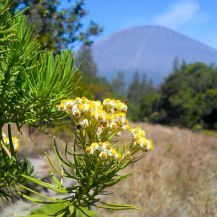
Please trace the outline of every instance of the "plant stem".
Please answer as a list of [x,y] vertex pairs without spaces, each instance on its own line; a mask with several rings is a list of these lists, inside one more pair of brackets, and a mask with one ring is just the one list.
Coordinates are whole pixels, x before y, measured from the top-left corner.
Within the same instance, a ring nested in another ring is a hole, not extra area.
[[13,142],[12,139],[11,125],[9,122],[8,127],[8,135],[10,147],[10,149],[12,156],[14,156],[17,161],[17,159],[16,154],[14,148]]

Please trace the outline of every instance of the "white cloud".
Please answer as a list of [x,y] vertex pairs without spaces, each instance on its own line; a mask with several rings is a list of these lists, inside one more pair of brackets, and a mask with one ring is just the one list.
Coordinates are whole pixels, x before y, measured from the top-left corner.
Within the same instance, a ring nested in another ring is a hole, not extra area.
[[[170,6],[169,10],[162,14],[158,15],[157,16],[153,18],[152,23],[166,26],[171,28],[176,29],[182,25],[194,20],[195,16],[201,17],[202,16],[198,16],[200,13],[200,5],[196,2],[192,0],[185,0],[183,1],[179,1],[174,4]],[[202,15],[204,16],[204,14],[200,14]]]

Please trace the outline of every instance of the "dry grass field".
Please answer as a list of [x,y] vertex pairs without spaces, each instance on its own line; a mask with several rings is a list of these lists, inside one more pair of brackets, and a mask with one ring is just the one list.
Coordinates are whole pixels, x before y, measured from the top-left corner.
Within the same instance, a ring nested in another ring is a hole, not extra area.
[[[102,210],[97,210],[100,217],[192,217],[217,217],[217,137],[204,135],[187,130],[174,127],[166,127],[158,125],[153,125],[143,123],[139,124],[147,133],[148,137],[153,139],[155,146],[155,150],[147,154],[145,158],[131,166],[127,171],[137,171],[134,176],[120,183],[110,190],[115,193],[108,196],[107,201],[109,202],[124,203],[134,205],[141,209],[140,211],[123,211],[109,212]],[[32,136],[32,140],[28,138],[28,130],[24,129],[21,139],[22,146],[20,150],[26,156],[36,156],[51,148],[52,141],[46,136],[35,132]]]
[[187,217],[217,217],[217,138],[203,135],[174,127],[174,128],[141,123],[141,127],[147,131],[148,136],[154,140],[155,150],[147,154],[146,158],[138,162],[128,170],[134,170],[138,172],[132,177],[124,181],[111,190],[115,193],[109,197],[107,201],[114,201],[118,203],[126,203],[134,205],[141,209],[140,211],[101,212],[100,217]]

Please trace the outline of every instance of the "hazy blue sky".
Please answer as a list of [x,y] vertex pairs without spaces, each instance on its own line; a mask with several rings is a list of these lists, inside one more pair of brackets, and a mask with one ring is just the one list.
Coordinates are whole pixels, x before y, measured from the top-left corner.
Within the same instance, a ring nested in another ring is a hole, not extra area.
[[[163,25],[170,28],[196,39],[212,47],[217,48],[217,0],[86,0],[85,7],[89,12],[87,19],[84,21],[93,20],[104,26],[104,31],[101,37],[104,37],[112,33],[128,27],[139,25],[156,24]],[[74,0],[71,3],[66,0],[61,1],[64,8],[73,4]]]

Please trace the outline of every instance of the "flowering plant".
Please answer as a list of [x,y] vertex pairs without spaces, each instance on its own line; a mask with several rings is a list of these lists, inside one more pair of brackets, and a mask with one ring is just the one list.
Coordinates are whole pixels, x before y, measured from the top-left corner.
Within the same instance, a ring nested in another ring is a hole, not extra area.
[[[72,96],[77,82],[79,78],[78,71],[74,66],[74,59],[71,51],[68,50],[62,51],[58,54],[50,51],[41,51],[40,45],[35,38],[32,26],[22,12],[10,13],[11,0],[0,1],[0,103],[0,192],[0,198],[8,198],[16,189],[17,179],[22,180],[21,173],[30,175],[31,165],[23,167],[22,165],[27,165],[25,160],[19,161],[16,151],[16,142],[12,135],[11,125],[13,124],[20,132],[22,125],[29,125],[36,127],[41,123],[46,123],[64,118],[63,114],[59,113],[55,106],[63,99]],[[6,125],[8,129],[7,131],[8,137],[3,136],[3,129]],[[10,182],[5,175],[5,170],[8,174]]]
[[[21,192],[22,196],[34,202],[58,204],[60,208],[53,216],[77,216],[79,211],[88,216],[84,210],[90,209],[94,206],[109,209],[133,209],[133,206],[107,203],[103,201],[104,197],[99,196],[109,194],[107,188],[134,174],[121,175],[120,171],[143,157],[144,153],[153,149],[152,141],[145,137],[145,132],[139,128],[131,128],[126,117],[127,105],[118,100],[106,99],[102,102],[89,100],[83,97],[70,100],[62,100],[72,96],[79,78],[78,71],[74,66],[74,60],[71,51],[62,51],[58,54],[40,50],[40,46],[34,36],[32,27],[22,12],[18,12],[14,15],[10,15],[10,0],[0,1],[0,122],[0,197],[7,198],[16,191],[17,183],[23,189],[38,196],[39,198],[31,197]],[[62,119],[69,115],[73,128],[74,138],[72,146],[66,145],[64,153],[62,154],[54,139],[54,149],[59,162],[56,166],[48,155],[46,155],[55,173],[50,172],[53,183],[45,182],[31,176],[33,171],[31,165],[25,160],[19,160],[16,151],[17,140],[12,135],[11,124],[14,124],[19,131],[23,125],[30,125],[36,127],[40,124]],[[59,194],[52,198],[27,187],[26,181],[31,181]],[[128,134],[132,136],[130,142],[121,143],[121,134]],[[8,128],[7,137],[3,133],[3,128],[6,124]],[[67,178],[71,182],[66,182]]]
[[[128,205],[113,204],[104,202],[102,197],[98,196],[108,194],[107,188],[114,185],[133,174],[120,175],[119,172],[131,164],[144,157],[144,153],[153,150],[152,141],[145,137],[145,132],[140,128],[131,128],[126,117],[127,109],[127,105],[118,100],[106,99],[102,102],[89,100],[84,97],[80,98],[78,97],[72,100],[62,100],[58,108],[60,112],[66,112],[72,121],[74,137],[73,146],[69,152],[67,144],[64,157],[60,154],[59,149],[56,144],[54,146],[59,162],[58,166],[53,163],[48,155],[47,156],[50,163],[58,175],[51,174],[54,184],[43,182],[37,179],[27,176],[23,176],[27,179],[63,195],[63,197],[50,198],[33,190],[23,186],[20,187],[37,195],[42,198],[32,198],[24,194],[22,195],[31,201],[43,203],[60,203],[64,204],[64,208],[57,213],[59,214],[75,216],[78,209],[88,216],[82,209],[83,206],[89,209],[93,206],[108,209],[134,209],[135,207]],[[127,143],[121,144],[121,134],[131,134],[131,141]],[[70,186],[64,184],[64,179],[71,179]]]

